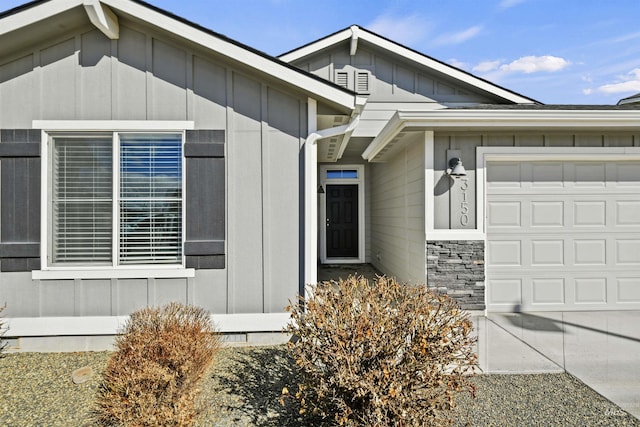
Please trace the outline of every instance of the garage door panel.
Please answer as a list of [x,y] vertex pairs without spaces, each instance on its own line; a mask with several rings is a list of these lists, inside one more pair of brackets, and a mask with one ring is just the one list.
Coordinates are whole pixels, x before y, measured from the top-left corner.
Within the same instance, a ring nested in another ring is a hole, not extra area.
[[[640,309],[640,162],[508,162],[493,175],[490,170],[501,163],[489,162],[487,169],[488,181],[493,176],[500,179],[498,183],[487,182],[487,301],[489,310],[505,311],[517,309],[528,310],[567,310]],[[524,181],[517,185],[516,179]]]
[[563,266],[565,263],[564,244],[564,240],[549,240],[543,239],[539,240],[535,239],[530,242],[531,252],[531,257],[529,265],[534,266],[544,266],[559,265]]
[[522,245],[520,241],[514,240],[495,240],[488,243],[488,261],[491,265],[502,266],[521,266],[522,255],[521,254],[521,249]]
[[543,304],[565,304],[565,279],[561,277],[557,277],[555,278],[532,278],[531,283],[532,292],[531,299],[532,305]]
[[607,249],[607,243],[606,239],[573,239],[573,265],[582,266],[590,266],[595,265],[602,266],[606,265],[607,255],[606,257]]
[[576,304],[606,304],[607,300],[607,278],[603,277],[594,277],[592,278],[576,278],[574,281],[574,292]]
[[616,282],[617,288],[617,298],[619,302],[624,303],[640,303],[640,280],[636,277],[631,278],[618,278]]
[[638,163],[621,163],[617,165],[616,185],[620,187],[640,189],[640,182],[638,179]]
[[615,204],[615,217],[616,225],[621,226],[640,226],[640,201],[616,201]]
[[640,239],[620,239],[616,241],[616,264],[636,264],[640,265]]
[[531,165],[531,179],[530,184],[531,188],[561,188],[565,186],[563,162],[553,162],[545,163],[541,162],[539,163],[535,163]]
[[585,162],[583,163],[577,163],[573,164],[574,170],[572,181],[575,187],[582,188],[604,188],[606,185],[606,166],[604,162]]
[[487,188],[520,188],[522,181],[520,174],[521,172],[520,163],[516,162],[501,162],[496,164],[487,170]]
[[488,206],[490,220],[488,226],[495,227],[521,227],[521,203],[512,201],[496,201],[490,203]]
[[586,226],[591,227],[602,227],[606,226],[606,201],[603,200],[599,201],[573,201],[573,224],[577,227],[582,227]]
[[564,207],[565,203],[562,201],[533,201],[530,203],[531,215],[531,227],[563,227],[565,222],[564,215]]
[[493,305],[514,306],[522,306],[522,280],[513,278],[511,279],[493,279],[488,281],[488,290],[489,288],[488,296],[489,304]]

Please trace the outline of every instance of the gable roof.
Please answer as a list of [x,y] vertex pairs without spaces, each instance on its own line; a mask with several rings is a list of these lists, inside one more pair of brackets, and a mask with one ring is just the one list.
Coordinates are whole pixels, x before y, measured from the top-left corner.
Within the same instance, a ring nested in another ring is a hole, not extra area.
[[379,35],[357,25],[353,25],[335,33],[280,55],[279,59],[288,62],[293,62],[346,41],[350,40],[351,55],[355,54],[359,40],[363,40],[380,48],[400,56],[419,65],[430,69],[437,73],[444,74],[473,86],[482,91],[486,92],[510,102],[520,104],[542,104],[535,100],[524,96],[469,73]]
[[0,38],[19,30],[72,10],[84,8],[92,23],[110,38],[117,38],[117,25],[118,13],[122,13],[169,32],[250,68],[261,74],[266,74],[270,77],[297,88],[312,97],[344,110],[354,110],[356,103],[356,93],[350,91],[269,55],[145,2],[141,0],[36,0],[0,13]]
[[624,98],[620,99],[617,104],[618,105],[636,104],[640,104],[640,93],[638,93],[631,96]]

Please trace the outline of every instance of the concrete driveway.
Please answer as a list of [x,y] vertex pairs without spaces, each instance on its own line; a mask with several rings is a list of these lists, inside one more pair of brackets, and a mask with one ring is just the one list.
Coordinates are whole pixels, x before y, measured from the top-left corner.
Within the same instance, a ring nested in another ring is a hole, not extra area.
[[568,372],[576,377],[599,393],[636,417],[640,419],[640,311],[608,311],[604,312],[546,312],[524,313],[494,313],[474,318],[478,333],[478,350],[480,366],[485,373],[519,373]]

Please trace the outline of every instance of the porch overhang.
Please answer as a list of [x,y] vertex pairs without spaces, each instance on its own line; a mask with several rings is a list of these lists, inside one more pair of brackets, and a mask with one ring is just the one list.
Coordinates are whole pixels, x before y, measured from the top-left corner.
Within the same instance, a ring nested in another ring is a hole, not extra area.
[[588,130],[612,130],[623,131],[640,130],[640,109],[617,109],[613,108],[603,109],[548,109],[526,109],[449,109],[422,111],[397,111],[374,140],[369,145],[361,157],[370,162],[385,162],[407,141],[408,134],[417,131],[493,131],[529,129],[539,131]]

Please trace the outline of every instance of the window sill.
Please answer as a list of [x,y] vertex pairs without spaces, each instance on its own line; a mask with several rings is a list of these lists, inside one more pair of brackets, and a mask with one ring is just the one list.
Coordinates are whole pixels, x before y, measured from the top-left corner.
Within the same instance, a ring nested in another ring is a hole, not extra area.
[[37,280],[83,279],[124,279],[147,278],[186,278],[195,277],[195,269],[189,268],[177,267],[175,268],[150,268],[128,269],[66,269],[36,270],[32,271],[32,279]]

